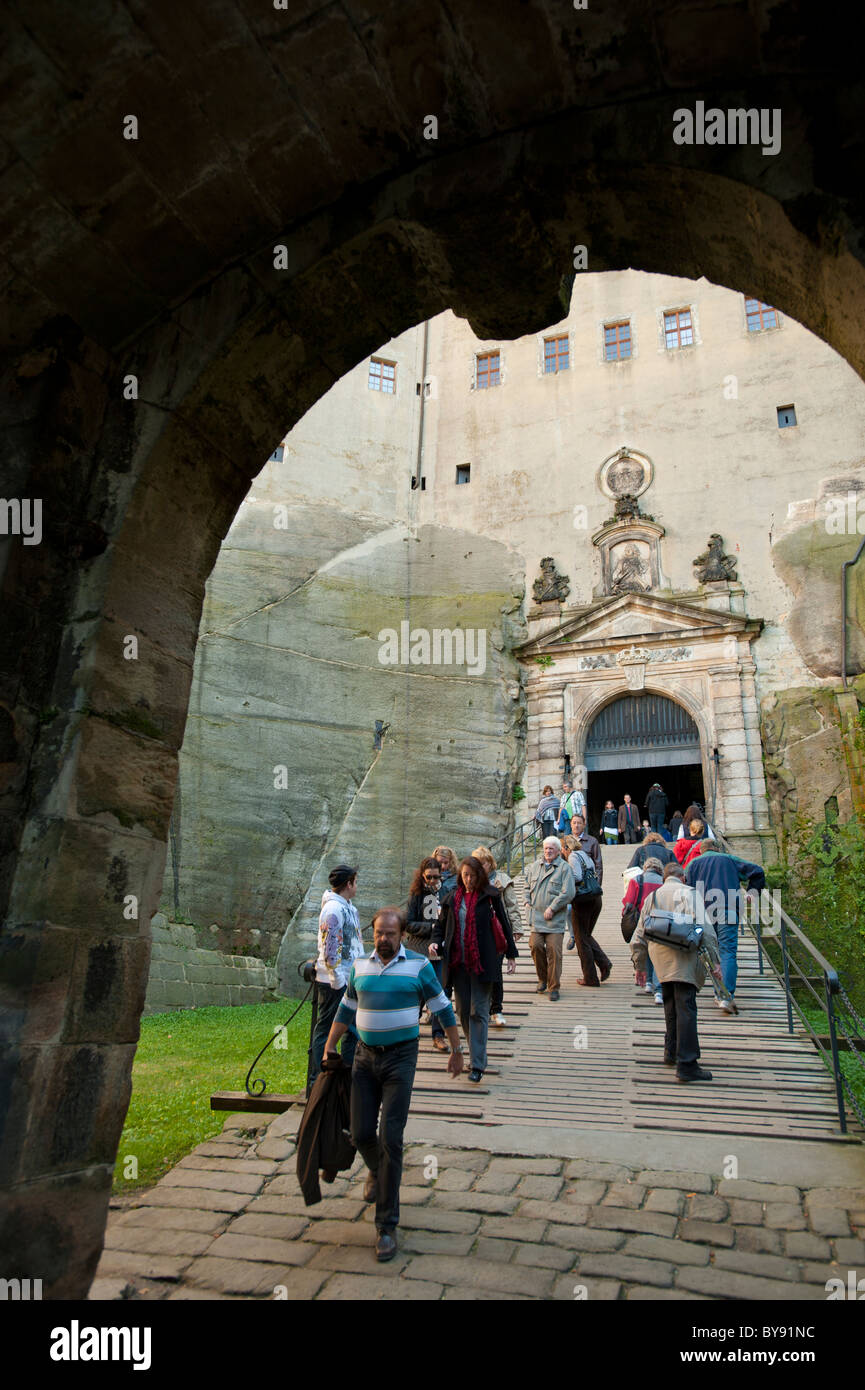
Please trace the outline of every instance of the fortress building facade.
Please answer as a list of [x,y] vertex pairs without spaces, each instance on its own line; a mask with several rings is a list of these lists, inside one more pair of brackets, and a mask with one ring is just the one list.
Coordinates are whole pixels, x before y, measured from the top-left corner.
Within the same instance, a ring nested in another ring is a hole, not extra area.
[[634,272],[577,275],[568,319],[515,342],[481,341],[450,311],[403,334],[346,375],[279,444],[238,514],[209,583],[184,750],[165,900],[196,922],[212,915],[234,935],[245,922],[277,939],[310,931],[327,865],[336,857],[366,862],[370,895],[393,901],[422,854],[443,841],[463,852],[504,832],[521,787],[518,820],[567,772],[587,786],[591,827],[608,798],[619,804],[626,790],[640,806],[653,781],[665,786],[674,810],[700,799],[734,845],[751,858],[775,859],[791,815],[851,812],[850,730],[858,715],[855,676],[865,666],[864,601],[853,570],[847,624],[848,692],[842,690],[840,573],[865,531],[865,389],[851,368],[819,339],[756,298],[710,284]]

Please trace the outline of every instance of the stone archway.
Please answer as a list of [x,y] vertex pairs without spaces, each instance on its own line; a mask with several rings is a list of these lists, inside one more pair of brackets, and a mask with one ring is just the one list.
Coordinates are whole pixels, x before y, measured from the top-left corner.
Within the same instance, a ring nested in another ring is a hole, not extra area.
[[[51,14],[5,19],[14,82],[8,112],[6,283],[12,323],[3,347],[4,494],[45,501],[43,544],[6,546],[3,558],[3,838],[0,848],[6,1113],[0,1155],[4,1199],[0,1244],[22,1277],[43,1278],[49,1297],[83,1295],[99,1256],[113,1162],[126,1108],[149,954],[149,918],[158,894],[205,580],[236,508],[270,448],[340,374],[404,328],[450,306],[483,337],[525,335],[559,319],[571,287],[574,243],[589,247],[591,270],[631,267],[708,279],[765,298],[827,340],[865,377],[865,234],[855,160],[838,159],[838,135],[863,88],[851,52],[850,80],[839,83],[822,18],[781,2],[766,21],[731,11],[726,29],[714,11],[654,17],[634,0],[618,10],[614,33],[571,10],[519,6],[496,16],[493,44],[485,6],[379,11],[358,30],[341,14],[305,6],[303,20],[220,0],[198,15],[169,4],[81,11],[58,27]],[[771,166],[748,147],[674,147],[671,115],[691,86],[721,107],[741,107],[744,84],[751,105],[784,109],[786,140]],[[439,142],[432,148],[423,133],[427,110],[441,112]],[[123,139],[119,112],[137,112],[137,141]],[[415,50],[431,52],[419,94]]]
[[590,727],[603,707],[632,691],[660,694],[684,708],[699,731],[703,786],[712,789],[718,826],[734,846],[751,858],[763,858],[762,843],[771,844],[751,645],[763,624],[732,610],[735,585],[714,585],[719,592],[705,595],[705,603],[727,603],[727,611],[641,592],[607,596],[586,608],[563,611],[557,620],[541,606],[529,615],[530,638],[518,651],[519,659],[536,667],[527,678],[529,729],[527,744],[527,788],[531,802],[544,782],[557,782],[567,752],[576,771],[585,768],[586,741]]
[[648,688],[639,693],[626,692],[605,701],[580,733],[585,747],[578,763],[584,768],[590,832],[600,837],[602,808],[610,798],[617,809],[622,804],[626,791],[640,808],[641,819],[647,816],[645,797],[650,786],[657,780],[669,798],[668,815],[695,802],[705,805],[712,815],[712,784],[705,785],[703,763],[712,758],[700,731],[683,704]]
[[[699,746],[698,760],[701,766],[704,787],[712,786],[712,750],[714,746],[714,732],[710,712],[686,682],[672,678],[648,678],[642,690],[647,694],[656,694],[678,706],[687,714],[696,729]],[[566,698],[566,737],[570,737],[576,752],[576,765],[586,767],[588,736],[595,721],[601,712],[628,694],[630,689],[625,676],[612,688],[603,689],[602,694],[595,687],[594,698],[588,685],[584,691],[570,689]]]

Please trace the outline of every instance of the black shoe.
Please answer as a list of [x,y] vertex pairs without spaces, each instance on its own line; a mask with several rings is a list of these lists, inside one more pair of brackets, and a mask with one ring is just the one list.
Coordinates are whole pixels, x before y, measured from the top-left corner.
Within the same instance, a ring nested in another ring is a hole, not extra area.
[[566,949],[569,951],[575,949],[576,944],[574,936],[568,936],[566,943]]
[[664,1064],[668,1066],[676,1066],[676,1057],[665,1053],[663,1059]]
[[559,990],[555,989],[549,992],[549,997],[550,1001],[556,1001],[560,998]]
[[536,992],[541,993],[546,992],[547,986],[548,985],[539,983],[536,988]]
[[368,1172],[363,1192],[363,1200],[368,1203],[376,1202],[377,1196],[377,1173]]
[[394,1233],[390,1231],[378,1231],[375,1248],[376,1258],[378,1262],[385,1262],[391,1260],[397,1252],[397,1245]]
[[469,1073],[468,1080],[473,1083],[478,1083],[482,1080],[483,1072],[477,1068],[473,1068]]
[[712,1073],[701,1067],[697,1066],[685,1072],[677,1071],[677,1081],[681,1083],[686,1083],[696,1081],[712,1081]]

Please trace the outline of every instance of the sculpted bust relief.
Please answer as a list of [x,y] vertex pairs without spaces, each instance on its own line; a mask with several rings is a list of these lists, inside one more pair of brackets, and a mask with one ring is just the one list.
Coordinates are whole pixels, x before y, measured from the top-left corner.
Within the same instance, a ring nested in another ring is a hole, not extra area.
[[648,584],[641,582],[642,576],[647,575],[647,567],[636,545],[632,543],[624,547],[624,552],[612,571],[611,588],[612,593],[637,592],[644,592],[649,588]]

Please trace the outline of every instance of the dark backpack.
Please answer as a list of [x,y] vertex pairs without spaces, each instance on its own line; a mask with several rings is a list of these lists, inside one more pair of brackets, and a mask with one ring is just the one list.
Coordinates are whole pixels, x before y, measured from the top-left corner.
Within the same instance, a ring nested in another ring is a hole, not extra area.
[[582,879],[576,883],[576,896],[591,896],[600,894],[601,888],[593,862],[586,851],[577,849],[573,852],[579,854],[583,870]]
[[624,941],[629,944],[638,925],[640,913],[640,908],[634,904],[628,904],[623,909],[621,919],[621,930]]

